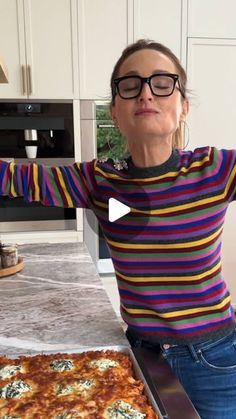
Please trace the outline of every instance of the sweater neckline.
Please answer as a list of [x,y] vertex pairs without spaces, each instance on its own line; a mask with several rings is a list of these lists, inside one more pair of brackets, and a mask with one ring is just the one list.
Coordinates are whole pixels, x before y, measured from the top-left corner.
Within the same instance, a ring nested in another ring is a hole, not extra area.
[[128,169],[131,174],[136,177],[142,178],[149,177],[153,177],[162,175],[171,171],[175,171],[177,169],[177,165],[179,160],[179,153],[177,149],[173,149],[171,154],[169,158],[163,163],[159,165],[148,167],[142,168],[135,166],[132,160],[132,158],[130,155],[127,159]]

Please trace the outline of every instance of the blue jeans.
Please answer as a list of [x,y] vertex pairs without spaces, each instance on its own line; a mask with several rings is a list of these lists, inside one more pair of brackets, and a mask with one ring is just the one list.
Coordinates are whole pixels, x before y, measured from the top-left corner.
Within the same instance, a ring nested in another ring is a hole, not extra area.
[[236,332],[235,330],[225,337],[213,342],[209,340],[202,343],[187,346],[183,345],[161,345],[162,353],[175,373],[202,419],[236,419]]
[[126,334],[131,346],[136,347],[144,347],[153,350],[157,353],[162,352],[175,374],[178,378],[202,419],[236,419],[236,330],[221,339],[214,341],[209,340],[202,343],[191,345],[162,345],[154,344],[145,340],[141,340],[135,333],[128,328]]

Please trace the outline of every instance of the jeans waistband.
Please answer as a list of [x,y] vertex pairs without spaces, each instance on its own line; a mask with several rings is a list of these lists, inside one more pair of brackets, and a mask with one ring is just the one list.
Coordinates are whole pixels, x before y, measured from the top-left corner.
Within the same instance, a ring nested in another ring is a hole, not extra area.
[[225,341],[227,341],[233,338],[233,337],[236,332],[235,328],[234,330],[230,332],[224,336],[220,338],[219,337],[215,339],[209,339],[200,343],[192,344],[181,345],[169,344],[165,344],[165,343],[160,345],[163,354],[171,354],[180,356],[190,352],[192,356],[196,361],[198,357],[198,355],[197,354],[203,350],[209,349]]
[[161,350],[175,350],[183,348],[188,348],[188,346],[193,345],[196,347],[199,345],[210,346],[223,339],[235,330],[236,324],[232,323],[213,335],[205,337],[203,336],[199,340],[190,342],[183,341],[183,342],[176,343],[176,341],[173,342],[167,341],[165,343],[164,338],[162,341],[156,340],[151,336],[148,337],[140,334],[133,328],[129,326],[126,331],[126,336],[132,347],[143,347],[147,348],[152,349],[159,352]]

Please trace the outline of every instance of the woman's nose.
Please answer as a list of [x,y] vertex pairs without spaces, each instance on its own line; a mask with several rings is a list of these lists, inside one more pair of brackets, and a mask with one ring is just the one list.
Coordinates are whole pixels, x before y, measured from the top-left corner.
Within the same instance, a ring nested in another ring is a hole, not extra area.
[[153,100],[153,95],[150,88],[149,84],[146,82],[144,82],[142,88],[141,92],[138,98],[140,100]]

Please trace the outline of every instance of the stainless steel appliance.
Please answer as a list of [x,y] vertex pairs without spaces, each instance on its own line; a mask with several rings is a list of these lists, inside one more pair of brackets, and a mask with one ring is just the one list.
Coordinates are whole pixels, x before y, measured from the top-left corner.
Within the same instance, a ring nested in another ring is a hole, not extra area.
[[[96,101],[82,100],[80,105],[81,113],[81,142],[82,160],[91,160],[96,157],[100,158],[105,156],[113,158],[121,158],[123,154],[123,146],[124,142],[119,132],[115,127],[111,118],[109,110],[109,103],[102,101]],[[105,240],[97,222],[96,218],[90,210],[84,210],[84,240],[93,259],[100,273],[109,273],[114,271],[113,265],[109,255]]]
[[[33,103],[25,102],[23,103],[11,102],[9,103],[0,103],[0,157],[22,163],[32,161],[37,157],[37,163],[42,163],[51,165],[58,164],[69,164],[74,162],[73,108],[72,103]],[[76,230],[76,209],[69,209],[43,206],[39,203],[28,204],[21,198],[12,199],[7,197],[0,197],[0,233],[57,230]]]

